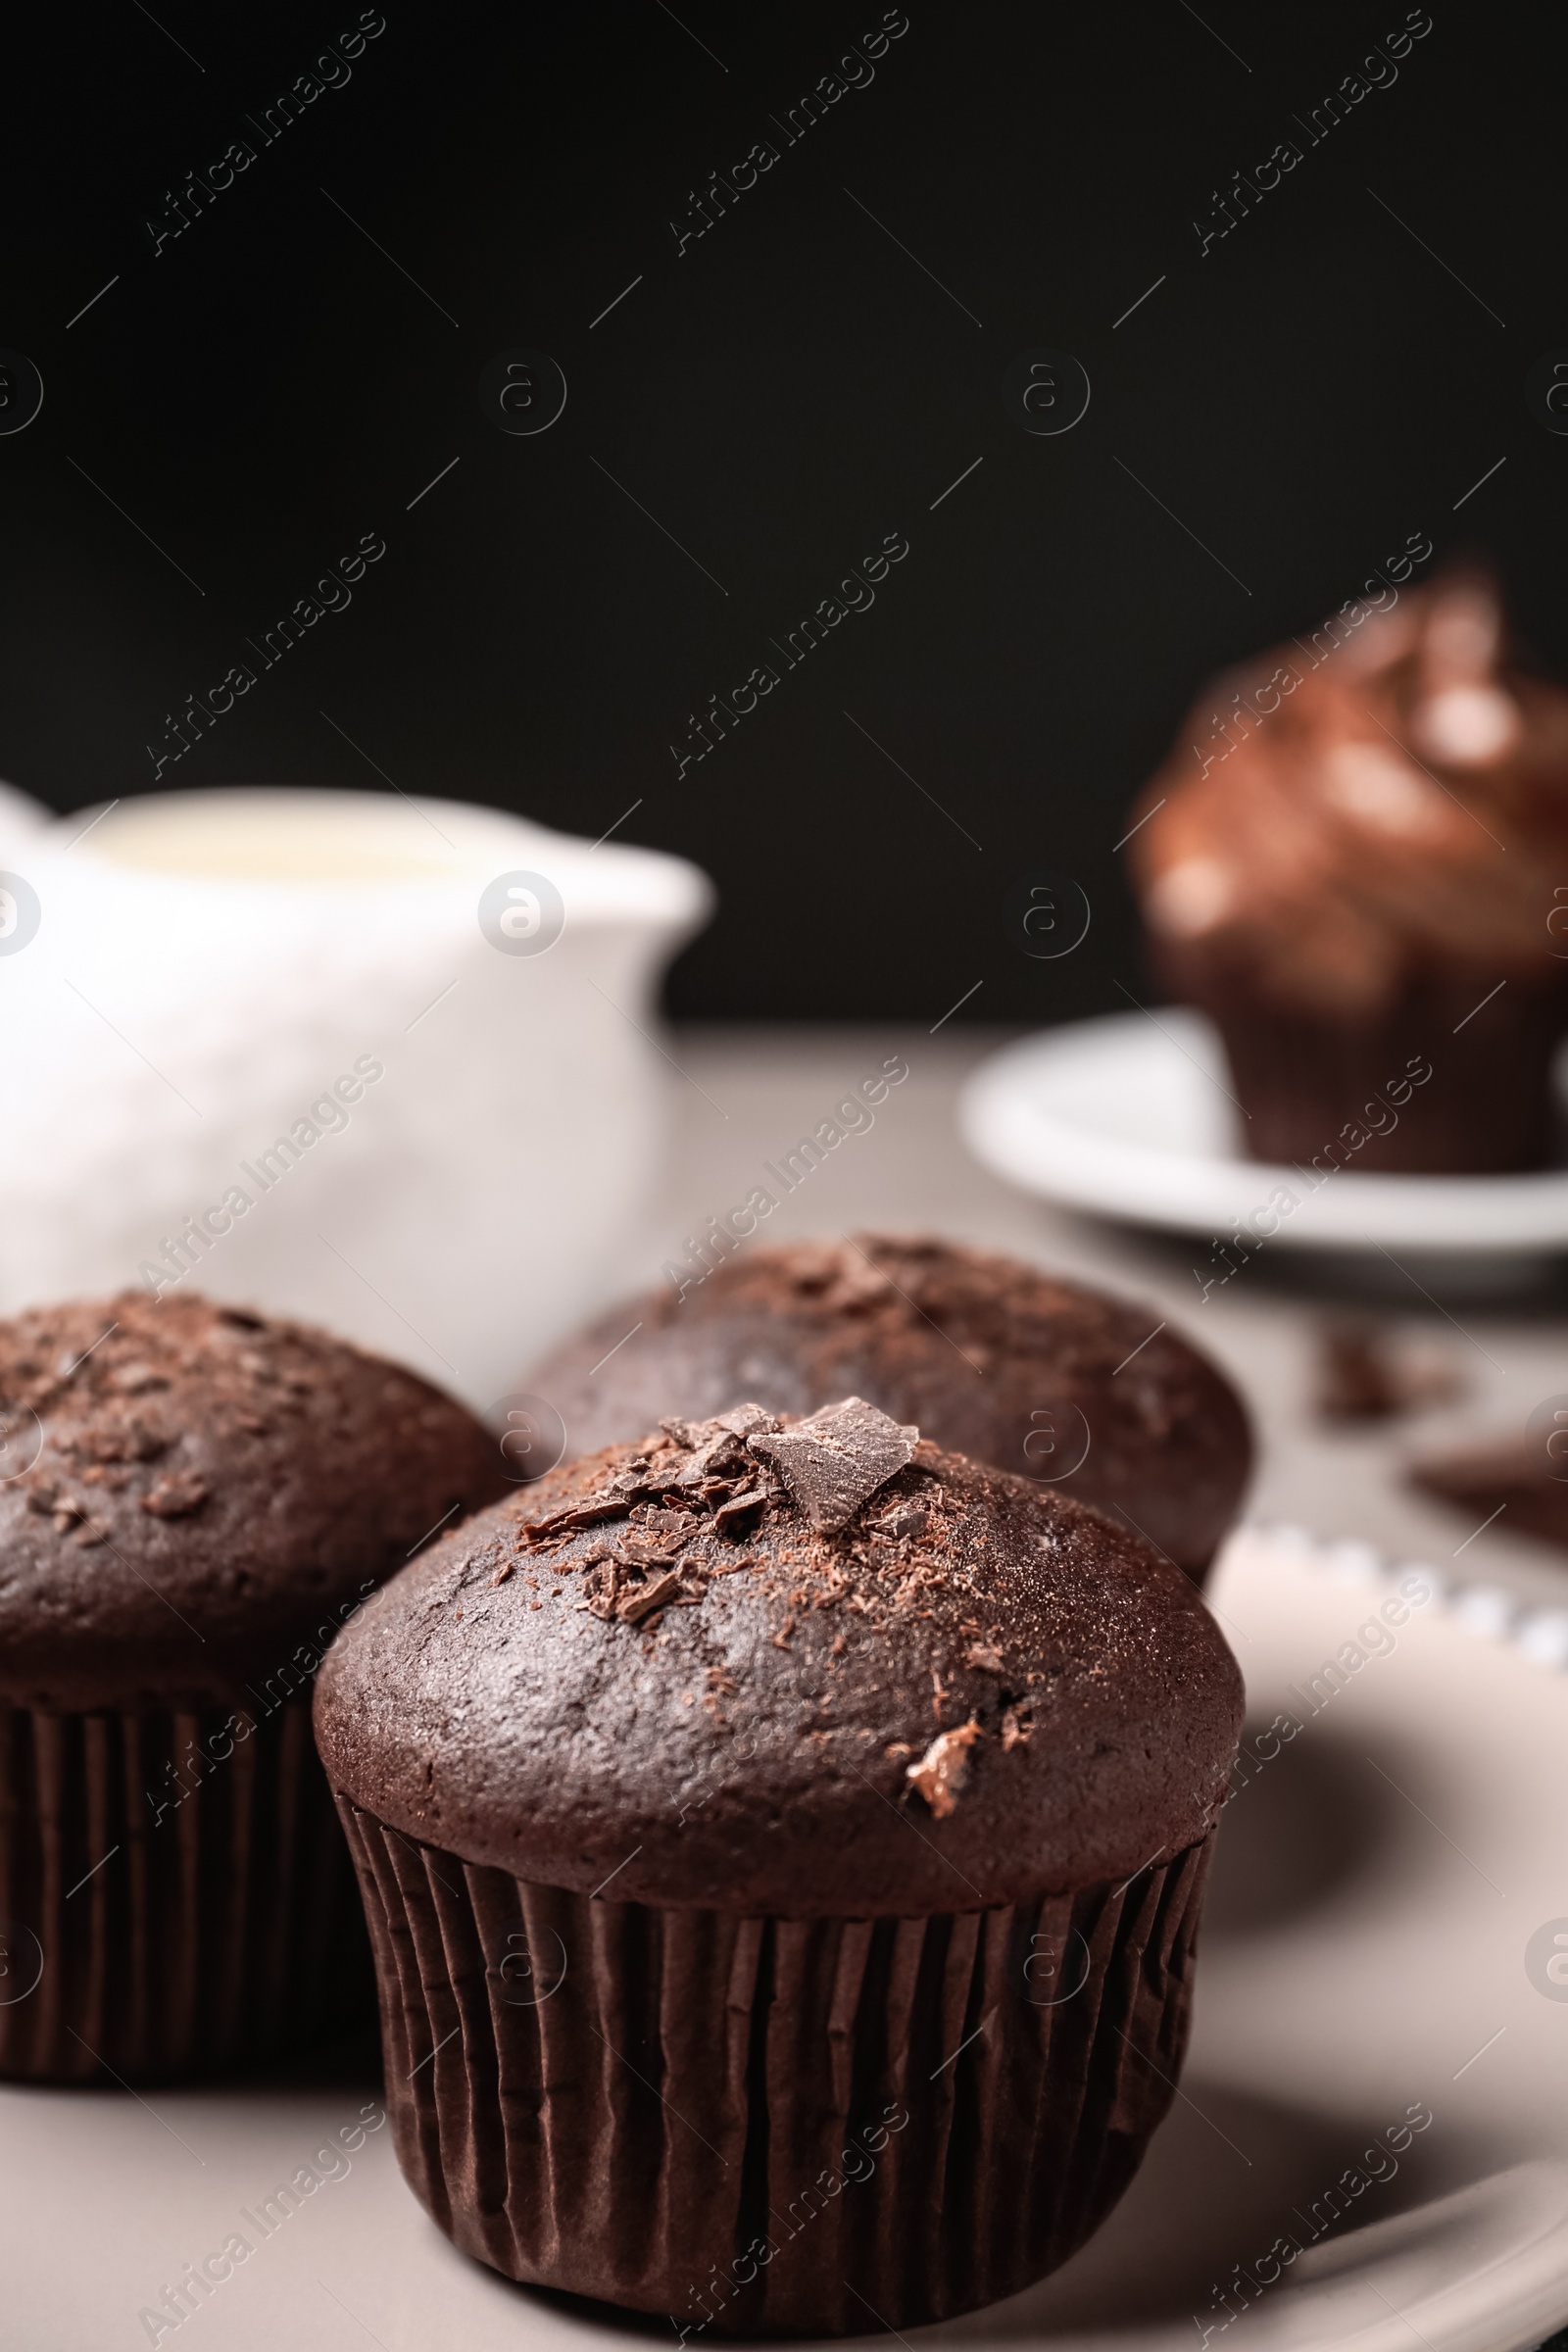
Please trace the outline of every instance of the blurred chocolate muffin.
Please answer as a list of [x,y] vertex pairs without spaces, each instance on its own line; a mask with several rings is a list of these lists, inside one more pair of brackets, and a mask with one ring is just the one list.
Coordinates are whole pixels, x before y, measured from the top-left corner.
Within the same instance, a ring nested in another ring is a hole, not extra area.
[[1250,1469],[1251,1445],[1245,1408],[1229,1382],[1203,1355],[1164,1326],[1155,1311],[1043,1273],[1018,1261],[933,1239],[862,1235],[843,1244],[809,1243],[749,1251],[686,1286],[626,1302],[561,1347],[526,1377],[563,1418],[572,1454],[628,1440],[671,1413],[703,1418],[742,1394],[777,1412],[805,1412],[854,1392],[956,1452],[1055,1486],[1123,1519],[1200,1582],[1235,1514]]
[[505,1464],[478,1422],[416,1376],[323,1334],[187,1297],[134,1294],[27,1313],[0,1326],[0,1930],[8,1983],[0,2010],[0,2074],[46,2081],[153,2080],[241,2063],[366,2013],[370,1989],[351,1868],[309,1737],[312,1677],[329,1642],[370,1591],[445,1521],[506,1490]]
[[1246,1152],[1260,1159],[1373,1171],[1494,1172],[1544,1165],[1555,1148],[1549,1064],[1568,1010],[1568,692],[1524,671],[1508,654],[1499,593],[1484,572],[1456,569],[1424,589],[1388,592],[1384,608],[1351,601],[1304,645],[1294,640],[1214,684],[1195,707],[1169,759],[1148,788],[1132,853],[1154,963],[1173,994],[1210,1014],[1225,1040]]
[[416,2194],[462,2250],[512,2277],[742,2334],[833,2335],[923,2324],[1015,2292],[1067,2258],[1117,2200],[1173,2095],[1186,2037],[1199,1901],[1241,1720],[1241,1675],[1191,1584],[1138,1537],[1058,1494],[944,1452],[855,1396],[785,1424],[749,1403],[563,1467],[447,1538],[370,1600],[333,1646],[317,1685],[316,1733],[357,1857],[380,1980],[388,2102],[400,2160]]

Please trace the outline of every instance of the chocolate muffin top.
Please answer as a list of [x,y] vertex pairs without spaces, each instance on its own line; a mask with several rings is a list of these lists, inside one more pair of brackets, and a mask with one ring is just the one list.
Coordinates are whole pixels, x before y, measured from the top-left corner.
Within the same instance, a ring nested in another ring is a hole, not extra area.
[[476,1419],[415,1375],[322,1333],[190,1297],[126,1292],[105,1302],[76,1302],[0,1322],[0,1700],[62,1711],[248,1705],[247,1691],[299,1690],[351,1604],[404,1562],[440,1520],[494,1499],[509,1484],[496,1447]]
[[562,1415],[572,1453],[633,1440],[667,1413],[709,1416],[743,1395],[779,1413],[805,1412],[855,1392],[946,1447],[1027,1477],[1061,1485],[1079,1499],[1117,1515],[1199,1580],[1235,1514],[1250,1468],[1251,1443],[1243,1403],[1222,1374],[1149,1308],[1054,1277],[1013,1259],[936,1240],[860,1234],[849,1241],[753,1250],[689,1282],[624,1304],[559,1348],[527,1380]]
[[1412,983],[1455,973],[1480,991],[1505,977],[1510,988],[1560,996],[1566,984],[1551,922],[1568,853],[1568,691],[1524,670],[1510,650],[1499,591],[1484,571],[1457,567],[1424,588],[1349,603],[1304,645],[1295,639],[1206,688],[1141,802],[1132,858],[1157,964],[1176,993],[1240,992],[1283,1012],[1352,1024],[1382,1016]]
[[372,1597],[329,1652],[315,1693],[318,1742],[330,1779],[362,1807],[408,1837],[541,1885],[667,1906],[780,1915],[912,1915],[968,1910],[1124,1878],[1202,1838],[1214,1819],[1234,1755],[1243,1692],[1236,1663],[1190,1583],[1142,1541],[1063,1495],[940,1450],[856,1397],[796,1421],[746,1404],[698,1424],[670,1418],[656,1435],[562,1468],[450,1536]]

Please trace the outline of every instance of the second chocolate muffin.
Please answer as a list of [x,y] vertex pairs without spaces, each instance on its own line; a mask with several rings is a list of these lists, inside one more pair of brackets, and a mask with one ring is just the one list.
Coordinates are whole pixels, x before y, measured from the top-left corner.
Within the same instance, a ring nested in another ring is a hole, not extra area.
[[673,1285],[616,1307],[534,1368],[525,1381],[561,1414],[572,1455],[635,1438],[670,1411],[702,1418],[745,1395],[777,1413],[807,1412],[853,1392],[950,1449],[1068,1491],[1081,1501],[1114,1512],[1200,1583],[1236,1512],[1250,1470],[1251,1443],[1244,1404],[1221,1371],[1147,1307],[1060,1279],[1010,1258],[932,1239],[864,1235],[843,1244],[809,1243],[748,1251],[678,1292]]
[[473,1416],[411,1373],[319,1332],[192,1298],[134,1294],[25,1313],[0,1328],[0,2076],[55,2082],[154,2081],[249,2062],[368,2013],[369,1975],[348,1858],[311,1742],[312,1676],[329,1642],[369,1592],[452,1516],[504,1491],[505,1464]]
[[1234,1755],[1242,1684],[1232,1656],[1188,1581],[1139,1539],[1059,1494],[941,1451],[854,1397],[786,1426],[750,1404],[561,1469],[446,1540],[372,1598],[327,1656],[316,1693],[317,1737],[356,1852],[380,1979],[389,2111],[408,2180],[458,2246],[513,2278],[672,2315],[678,2330],[814,2335],[905,2328],[1013,2293],[1068,2257],[1118,2199],[1171,2097],[1185,2042],[1198,1914],[1212,1828]]

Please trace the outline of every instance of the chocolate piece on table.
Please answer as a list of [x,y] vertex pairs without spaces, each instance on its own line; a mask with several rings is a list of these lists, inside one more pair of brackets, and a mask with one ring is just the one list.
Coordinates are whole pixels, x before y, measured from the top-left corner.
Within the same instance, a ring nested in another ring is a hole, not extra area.
[[1407,1472],[1409,1485],[1482,1523],[1494,1516],[1498,1530],[1535,1536],[1568,1546],[1568,1482],[1561,1477],[1568,1464],[1548,1457],[1541,1434],[1480,1442],[1412,1462]]

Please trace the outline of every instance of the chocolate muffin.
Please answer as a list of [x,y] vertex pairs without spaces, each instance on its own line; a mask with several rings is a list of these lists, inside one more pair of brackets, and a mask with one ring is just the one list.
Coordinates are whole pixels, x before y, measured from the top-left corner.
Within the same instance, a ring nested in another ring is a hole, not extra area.
[[1200,1583],[1235,1514],[1250,1469],[1251,1444],[1244,1405],[1224,1375],[1151,1309],[1046,1274],[1019,1261],[933,1239],[860,1235],[847,1242],[759,1249],[617,1308],[555,1351],[526,1381],[562,1417],[573,1454],[631,1440],[671,1411],[702,1418],[746,1395],[777,1413],[805,1412],[853,1392],[955,1452],[1070,1490],[1078,1499],[1118,1515]]
[[446,1539],[370,1600],[328,1654],[316,1689],[317,1739],[357,1857],[380,1982],[388,2105],[410,2185],[460,2248],[512,2278],[672,2316],[678,2330],[813,2336],[907,2328],[1015,2292],[1068,2257],[1120,2196],[1171,2097],[1185,2043],[1198,1913],[1212,1829],[1234,1756],[1242,1694],[1238,1668],[1190,1583],[1139,1538],[1059,1494],[939,1449],[858,1397],[793,1421],[746,1405],[563,1467]]
[[416,1376],[322,1334],[191,1298],[131,1294],[26,1313],[0,1326],[0,2075],[51,2081],[148,2081],[228,2066],[369,2011],[369,1976],[352,1872],[310,1739],[309,1696],[318,1658],[367,1594],[445,1521],[506,1490],[505,1466],[477,1421]]
[[1404,595],[1380,579],[1304,643],[1296,639],[1216,683],[1198,704],[1141,804],[1132,852],[1155,966],[1173,994],[1206,1012],[1220,1029],[1240,1105],[1239,1146],[1259,1160],[1386,1172],[1498,1172],[1545,1165],[1556,1144],[1549,1065],[1568,1017],[1568,691],[1526,672],[1508,651],[1499,593],[1484,572],[1460,569]]

